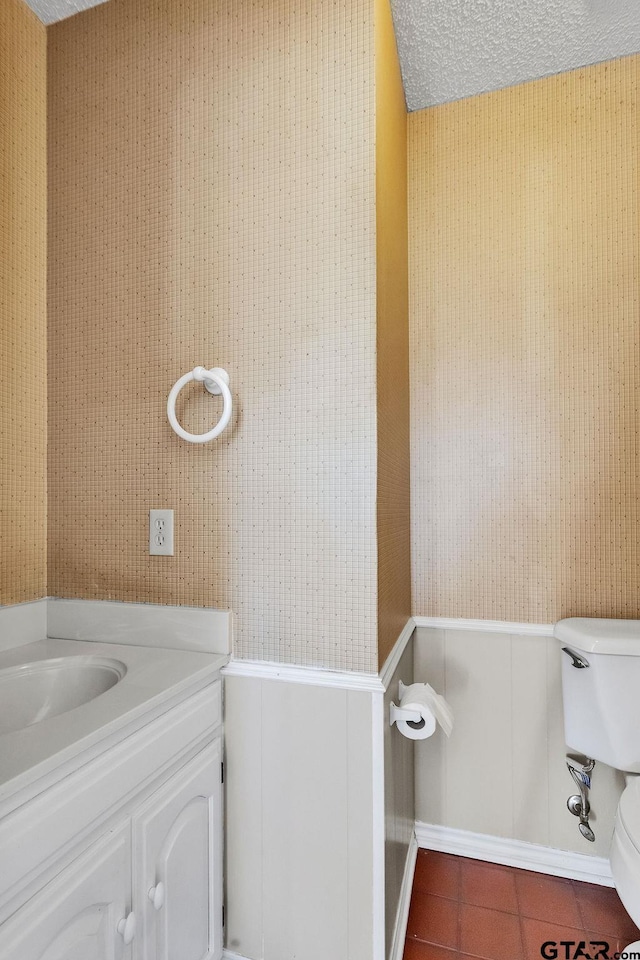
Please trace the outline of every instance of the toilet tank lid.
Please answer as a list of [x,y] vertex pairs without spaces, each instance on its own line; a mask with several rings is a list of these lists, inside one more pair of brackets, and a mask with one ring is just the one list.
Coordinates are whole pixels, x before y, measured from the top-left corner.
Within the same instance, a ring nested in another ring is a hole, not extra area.
[[614,655],[640,656],[640,620],[629,620],[586,618],[569,618],[557,622],[554,628],[555,637],[577,649],[586,652]]

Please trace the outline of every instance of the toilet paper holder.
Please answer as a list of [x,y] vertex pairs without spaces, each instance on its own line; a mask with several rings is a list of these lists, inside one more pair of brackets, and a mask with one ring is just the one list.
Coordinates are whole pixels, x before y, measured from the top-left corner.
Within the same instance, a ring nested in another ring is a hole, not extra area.
[[[424,724],[424,720],[419,712],[397,706],[393,700],[390,704],[390,717],[389,721],[391,726],[399,720],[404,720],[408,722],[419,724],[422,720]],[[399,699],[401,700],[407,687],[400,679],[399,684]]]

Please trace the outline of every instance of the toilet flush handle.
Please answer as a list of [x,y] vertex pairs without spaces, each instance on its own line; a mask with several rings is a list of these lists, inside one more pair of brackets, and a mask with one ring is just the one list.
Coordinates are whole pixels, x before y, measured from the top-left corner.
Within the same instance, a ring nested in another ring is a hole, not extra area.
[[590,666],[589,662],[584,658],[572,650],[568,647],[563,647],[562,650],[564,652],[570,657],[572,661],[572,665],[576,668],[580,669],[587,668]]

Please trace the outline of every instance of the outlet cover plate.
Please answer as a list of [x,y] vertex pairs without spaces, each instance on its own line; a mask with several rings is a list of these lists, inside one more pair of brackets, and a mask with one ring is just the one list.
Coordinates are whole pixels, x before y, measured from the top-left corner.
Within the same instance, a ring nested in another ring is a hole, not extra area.
[[174,556],[174,511],[171,509],[151,509],[149,512],[149,555],[168,556]]

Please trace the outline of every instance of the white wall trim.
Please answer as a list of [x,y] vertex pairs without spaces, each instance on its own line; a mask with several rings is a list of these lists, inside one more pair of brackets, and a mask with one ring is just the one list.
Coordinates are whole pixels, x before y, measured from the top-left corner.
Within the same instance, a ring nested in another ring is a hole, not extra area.
[[414,616],[413,620],[416,627],[423,627],[453,630],[463,630],[496,633],[505,633],[515,635],[553,637],[554,624],[544,624],[524,623],[478,619],[463,619],[439,617],[432,617]]
[[249,960],[245,957],[231,951],[224,949],[222,956],[222,960]]
[[394,673],[398,663],[415,629],[414,619],[410,617],[405,625],[384,664],[379,674],[368,674],[352,671],[335,671],[321,668],[279,663],[268,661],[247,660],[233,658],[222,671],[225,676],[244,677],[277,680],[294,683],[299,683],[380,693],[384,692]]
[[34,601],[4,606],[0,606],[0,651],[44,639],[47,635],[47,598]]
[[406,857],[400,894],[396,915],[390,952],[388,960],[402,960],[404,950],[407,926],[418,848],[418,843],[414,832],[412,833]]
[[383,693],[384,689],[378,675],[346,671],[332,671],[321,668],[307,667],[276,663],[268,661],[256,661],[237,659],[232,659],[222,671],[223,675],[237,677],[248,677],[337,688]]
[[228,655],[231,650],[232,612],[206,608],[112,601],[49,598],[47,612],[47,636],[51,638],[162,647]]
[[372,870],[373,877],[372,892],[372,960],[385,960],[385,938],[386,934],[385,911],[386,857],[385,847],[386,841],[386,824],[384,758],[384,690],[381,684],[375,695],[371,697],[372,739]]
[[380,680],[385,690],[387,689],[390,682],[409,641],[415,630],[415,624],[414,620],[411,616],[405,625],[382,667],[379,674]]
[[614,886],[608,859],[544,846],[508,838],[496,837],[448,827],[427,824],[417,821],[415,826],[416,836],[419,847],[506,865],[546,874],[608,886]]

